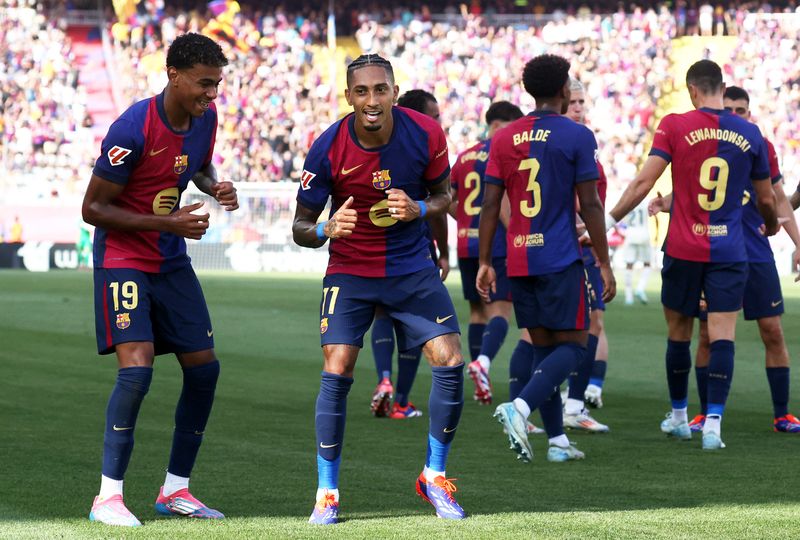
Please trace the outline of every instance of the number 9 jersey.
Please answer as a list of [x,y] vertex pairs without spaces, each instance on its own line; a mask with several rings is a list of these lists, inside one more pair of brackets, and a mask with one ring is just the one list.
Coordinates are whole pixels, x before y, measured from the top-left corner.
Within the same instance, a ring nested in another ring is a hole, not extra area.
[[493,137],[485,178],[486,183],[505,186],[509,198],[511,213],[507,236],[507,253],[508,275],[512,277],[541,275],[559,272],[581,258],[575,226],[575,188],[578,183],[598,180],[599,172],[596,158],[597,146],[594,135],[588,128],[551,111],[535,111],[499,130]]
[[740,262],[748,260],[742,229],[742,196],[752,180],[767,180],[770,176],[766,144],[757,126],[727,111],[703,108],[689,112],[668,115],[662,119],[656,131],[650,155],[658,156],[672,163],[673,201],[670,213],[670,221],[664,248],[666,254],[677,259],[701,262]]

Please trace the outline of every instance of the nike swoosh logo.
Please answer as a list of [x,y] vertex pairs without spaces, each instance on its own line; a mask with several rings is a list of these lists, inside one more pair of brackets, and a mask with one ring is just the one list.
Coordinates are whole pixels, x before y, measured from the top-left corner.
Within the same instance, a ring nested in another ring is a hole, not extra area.
[[149,153],[149,156],[152,157],[157,155],[165,151],[169,147],[165,147],[161,149],[157,151],[156,151],[152,149],[151,150]]
[[113,430],[116,431],[121,431],[130,430],[134,428],[132,427],[118,427],[115,425],[113,425]]
[[213,330],[207,330],[207,335],[208,337],[212,337],[213,335]]
[[450,433],[454,432],[457,428],[444,428],[443,431],[445,433]]
[[782,303],[782,300],[778,301],[775,301],[771,302],[771,306],[774,307],[776,307]]
[[343,166],[341,170],[341,175],[345,175],[349,174],[364,165],[364,163],[362,163],[358,165],[349,169],[345,169]]
[[194,431],[195,435],[202,436],[204,433],[204,431]]
[[439,324],[443,323],[444,322],[453,317],[453,315],[448,315],[450,316],[442,317],[444,318],[436,316],[436,323]]
[[320,447],[324,449],[334,448],[335,447],[339,445],[339,443],[328,445],[321,443],[320,442]]

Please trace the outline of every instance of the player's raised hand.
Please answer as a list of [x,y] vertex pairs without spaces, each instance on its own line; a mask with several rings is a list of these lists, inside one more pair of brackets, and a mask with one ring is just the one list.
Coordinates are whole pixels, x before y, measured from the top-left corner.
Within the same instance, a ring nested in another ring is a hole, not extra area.
[[333,239],[345,237],[351,235],[355,227],[357,220],[357,211],[351,207],[354,200],[354,196],[350,196],[337,210],[331,218],[326,223],[323,229],[326,236]]
[[616,295],[616,282],[610,263],[598,264],[600,270],[603,283],[603,293],[602,298],[604,302],[610,302]]
[[388,195],[388,207],[391,217],[397,220],[406,222],[411,221],[420,217],[421,211],[419,204],[408,196],[406,192],[400,189],[392,188],[384,192]]
[[208,213],[202,214],[193,214],[192,212],[199,209],[203,206],[204,202],[198,202],[180,208],[169,216],[171,220],[171,232],[183,237],[198,240],[203,236],[208,228],[210,215]]
[[232,182],[229,181],[214,183],[210,188],[213,196],[218,203],[227,211],[233,211],[239,208],[237,191]]
[[490,299],[490,293],[496,293],[496,273],[493,267],[488,264],[481,264],[479,267],[476,278],[476,288],[483,300],[489,303]]

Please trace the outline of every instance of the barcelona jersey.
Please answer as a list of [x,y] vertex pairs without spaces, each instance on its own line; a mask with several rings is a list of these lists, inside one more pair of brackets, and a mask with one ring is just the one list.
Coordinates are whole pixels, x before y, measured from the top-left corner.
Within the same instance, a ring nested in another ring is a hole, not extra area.
[[330,196],[332,200],[331,216],[351,195],[355,199],[351,207],[357,211],[357,223],[351,236],[330,240],[327,274],[347,274],[365,277],[390,277],[410,274],[434,266],[429,247],[430,242],[425,234],[427,227],[424,218],[407,222],[397,221],[389,212],[386,190],[393,188],[402,189],[413,200],[424,200],[429,194],[429,187],[445,180],[450,172],[445,135],[438,123],[429,117],[409,109],[393,106],[393,132],[387,144],[373,148],[365,148],[359,143],[355,130],[355,116],[351,113],[329,127],[313,144],[306,159],[297,198],[298,203],[312,210],[322,211]]
[[509,277],[532,276],[559,272],[581,258],[575,227],[575,190],[578,183],[598,180],[599,171],[596,159],[597,147],[594,135],[588,128],[554,112],[546,111],[534,111],[527,116],[512,122],[494,135],[485,177],[486,182],[505,186],[510,203],[511,215],[507,237],[507,253],[508,273]]
[[[742,202],[743,206],[743,224],[746,248],[749,262],[774,262],[774,256],[768,238],[761,232],[760,227],[765,223],[758,209],[756,203],[756,194],[751,184],[745,192]],[[770,141],[766,139],[770,174],[770,178],[773,184],[782,180],[782,175],[779,167],[777,155],[774,147]]]
[[[607,194],[607,186],[608,184],[606,175],[601,163],[597,162],[599,177],[597,181],[597,192],[604,208]],[[587,266],[594,265],[596,261],[591,246],[581,246],[581,252],[584,263]]]
[[[457,245],[459,258],[478,258],[478,230],[484,192],[484,178],[491,144],[491,140],[486,140],[476,144],[458,156],[451,173],[451,187],[458,195],[457,216]],[[492,258],[506,258],[505,236],[506,232],[505,226],[499,222],[492,246]]]
[[748,261],[742,229],[742,195],[750,186],[750,181],[769,178],[769,172],[766,145],[757,127],[727,111],[702,108],[682,114],[670,114],[662,119],[656,131],[650,154],[672,162],[673,199],[665,248],[666,254],[677,259],[700,262],[737,262]]
[[[201,117],[192,117],[189,130],[182,132],[175,131],[170,126],[165,114],[163,93],[133,105],[113,123],[102,143],[100,157],[96,160],[93,175],[126,187],[113,204],[128,211],[140,214],[169,215],[178,209],[181,196],[191,178],[200,170],[210,163],[214,148],[217,125],[217,113],[213,102]],[[99,227],[95,230],[94,253],[94,267],[99,268],[130,268],[152,273],[173,271],[189,264],[184,238],[168,232],[107,230]]]

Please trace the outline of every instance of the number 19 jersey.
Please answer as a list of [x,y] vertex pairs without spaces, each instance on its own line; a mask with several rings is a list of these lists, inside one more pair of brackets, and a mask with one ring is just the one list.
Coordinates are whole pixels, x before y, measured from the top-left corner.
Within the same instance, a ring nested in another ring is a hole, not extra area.
[[546,111],[535,111],[497,131],[493,138],[485,178],[485,182],[505,186],[511,207],[511,217],[506,237],[508,273],[509,277],[534,276],[559,272],[581,258],[575,227],[575,188],[578,183],[597,180],[599,175],[596,157],[597,147],[594,135],[588,128],[554,112]]
[[665,247],[666,254],[677,259],[701,262],[740,262],[748,260],[742,229],[742,196],[752,180],[762,180],[770,178],[766,146],[758,127],[726,111],[703,108],[686,113],[666,115],[657,128],[650,154],[672,162],[673,202],[670,211],[670,220]]

